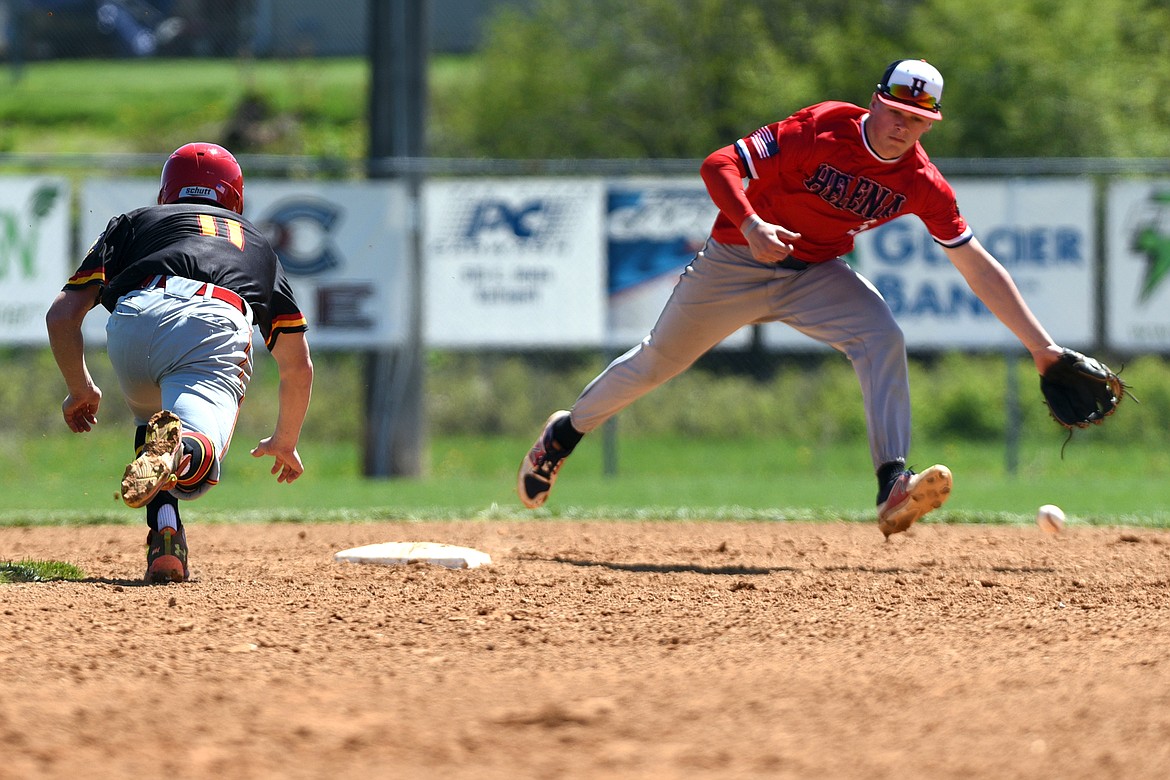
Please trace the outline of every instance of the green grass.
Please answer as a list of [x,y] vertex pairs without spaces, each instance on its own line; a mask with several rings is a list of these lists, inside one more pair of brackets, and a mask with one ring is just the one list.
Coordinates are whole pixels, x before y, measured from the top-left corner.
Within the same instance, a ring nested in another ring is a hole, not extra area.
[[235,151],[315,155],[359,159],[366,155],[366,107],[368,103],[368,66],[363,58],[301,60],[147,60],[53,61],[30,63],[0,91],[0,151],[70,153],[165,152],[194,137],[221,140],[246,96],[261,96],[270,121],[259,148],[242,148]]
[[[430,441],[427,475],[416,479],[365,479],[361,474],[359,454],[351,443],[302,442],[301,451],[308,470],[295,485],[277,484],[268,472],[269,461],[254,461],[247,452],[252,442],[237,441],[228,457],[222,483],[197,503],[183,506],[187,519],[206,522],[346,522],[371,520],[524,519],[839,519],[872,523],[875,486],[864,441],[813,447],[798,442],[697,440],[678,437],[645,437],[619,441],[617,475],[604,474],[602,436],[594,435],[567,461],[550,505],[534,512],[522,508],[514,492],[516,465],[531,441],[507,437],[452,437]],[[1096,442],[1088,431],[1070,444],[1062,461],[1060,434],[1025,445],[1017,474],[1006,473],[1001,443],[921,443],[916,449],[925,459],[911,463],[920,467],[944,461],[956,474],[953,498],[931,520],[960,523],[1026,523],[1042,503],[1062,505],[1072,523],[1170,527],[1170,490],[1164,485],[1170,458],[1165,452],[1138,452]],[[128,448],[123,432],[96,431],[86,436],[51,435],[19,447],[27,458],[18,469],[8,447],[0,477],[4,500],[0,525],[141,523],[141,512],[126,508],[115,495]]]
[[56,561],[39,561],[26,559],[18,562],[0,562],[0,585],[15,582],[39,582],[57,580],[80,580],[86,575],[82,570],[72,564]]
[[[341,58],[237,59],[66,60],[27,62],[17,76],[9,66],[0,97],[0,151],[30,154],[131,153],[164,154],[193,138],[229,144],[237,154],[316,156],[330,160],[363,161],[368,153],[369,64],[364,57]],[[429,61],[429,129],[433,148],[451,148],[450,126],[463,121],[459,90],[478,63],[473,55],[442,55]],[[241,136],[239,118],[245,105],[252,118]]]

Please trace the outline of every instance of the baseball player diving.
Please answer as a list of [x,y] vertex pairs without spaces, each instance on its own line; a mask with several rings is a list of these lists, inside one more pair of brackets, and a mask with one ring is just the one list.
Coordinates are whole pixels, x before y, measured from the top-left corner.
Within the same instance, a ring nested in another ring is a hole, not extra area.
[[106,326],[108,354],[126,401],[136,420],[135,458],[126,468],[120,494],[129,507],[145,508],[148,527],[146,581],[180,583],[189,579],[187,542],[177,500],[195,500],[217,484],[253,368],[252,337],[256,325],[279,371],[278,412],[273,432],[252,450],[253,457],[273,456],[272,472],[279,482],[291,483],[305,471],[296,447],[311,397],[313,367],[305,333],[307,326],[275,253],[264,235],[243,216],[244,179],[238,162],[226,149],[211,143],[188,143],[172,153],[163,166],[157,204],[112,218],[49,308],[46,319],[51,349],[69,392],[61,406],[66,425],[78,434],[95,426],[102,393],[87,369],[81,325],[87,313],[100,303],[111,313]]
[[884,537],[903,531],[946,501],[953,485],[949,468],[937,464],[917,473],[906,466],[911,437],[911,411],[905,339],[890,309],[873,285],[843,261],[858,233],[907,214],[916,214],[976,295],[1029,351],[1041,375],[1064,354],[1027,306],[1006,270],[980,243],[961,214],[952,188],[929,159],[919,140],[942,118],[943,78],[937,69],[923,60],[902,59],[887,66],[866,108],[837,100],[811,105],[711,153],[701,165],[700,174],[719,212],[707,242],[684,271],[648,337],[612,363],[584,388],[570,410],[553,413],[519,468],[518,494],[526,507],[543,506],[566,459],[581,438],[645,394],[688,368],[696,359],[746,324],[780,321],[841,352],[851,361],[861,386],[871,455],[877,478],[877,520]]

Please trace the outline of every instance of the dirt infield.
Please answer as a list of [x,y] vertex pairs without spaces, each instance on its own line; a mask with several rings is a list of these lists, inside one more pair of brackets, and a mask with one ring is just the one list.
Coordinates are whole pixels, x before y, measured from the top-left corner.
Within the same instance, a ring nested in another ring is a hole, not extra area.
[[[1147,530],[1072,528],[1053,538],[1034,528],[922,525],[885,543],[874,525],[769,523],[480,522],[442,524],[189,526],[193,581],[184,585],[140,586],[145,531],[136,527],[0,528],[0,560],[53,559],[74,562],[93,577],[83,582],[0,586],[0,778],[246,777],[251,778],[1164,778],[1170,756],[1170,533]],[[384,567],[334,563],[335,550],[382,541],[435,541],[476,547],[494,556],[488,568],[454,571],[432,566]]]

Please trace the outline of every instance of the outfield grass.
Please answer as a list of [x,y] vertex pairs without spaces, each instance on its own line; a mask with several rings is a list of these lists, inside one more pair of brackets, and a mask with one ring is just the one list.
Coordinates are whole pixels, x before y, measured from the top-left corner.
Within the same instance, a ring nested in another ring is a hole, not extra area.
[[[363,57],[268,60],[236,59],[63,60],[26,63],[17,75],[9,66],[4,87],[0,92],[0,151],[26,153],[164,153],[195,137],[222,140],[245,103],[260,132],[239,152],[314,156],[361,161],[368,153],[369,62]],[[448,55],[432,57],[428,75],[431,120],[442,123],[453,102],[452,89],[466,80],[467,69],[476,67],[474,57]]]
[[274,122],[266,136],[264,152],[360,159],[366,152],[367,65],[361,58],[278,61],[224,60],[59,61],[30,63],[0,91],[0,150],[27,153],[163,152],[195,137],[222,138],[246,97],[262,97],[261,117],[282,115],[296,121]]
[[[563,469],[551,505],[534,512],[524,509],[514,494],[515,469],[530,442],[507,438],[449,438],[430,441],[427,475],[417,479],[363,479],[358,451],[352,443],[303,442],[307,473],[294,485],[277,484],[268,472],[269,461],[257,462],[247,453],[252,442],[237,442],[227,460],[224,479],[218,487],[187,510],[190,518],[219,522],[241,521],[330,522],[388,519],[428,520],[461,518],[812,519],[872,520],[875,488],[864,443],[836,444],[818,448],[792,442],[693,440],[671,437],[619,440],[617,475],[605,475],[600,435],[586,440]],[[990,523],[1031,523],[1035,508],[1047,502],[1063,506],[1073,523],[1170,527],[1170,491],[1164,485],[1170,457],[1164,453],[1136,453],[1093,441],[1089,432],[1068,446],[1063,461],[1059,453],[1062,437],[1055,432],[1050,440],[1027,443],[1016,475],[1005,473],[1003,445],[996,443],[921,444],[919,468],[943,461],[956,473],[956,487],[950,503],[932,518],[937,522]],[[98,432],[85,436],[52,435],[19,447],[27,458],[18,469],[11,454],[5,456],[0,482],[4,497],[0,524],[141,523],[141,514],[120,504],[115,491],[125,462],[126,441],[118,432]]]

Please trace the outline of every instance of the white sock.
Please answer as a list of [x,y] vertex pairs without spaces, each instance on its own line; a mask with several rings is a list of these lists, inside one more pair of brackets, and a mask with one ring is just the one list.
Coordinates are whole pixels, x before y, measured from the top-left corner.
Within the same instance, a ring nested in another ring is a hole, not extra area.
[[157,520],[157,528],[160,531],[167,527],[178,531],[178,517],[174,505],[170,504],[165,504],[159,508]]

